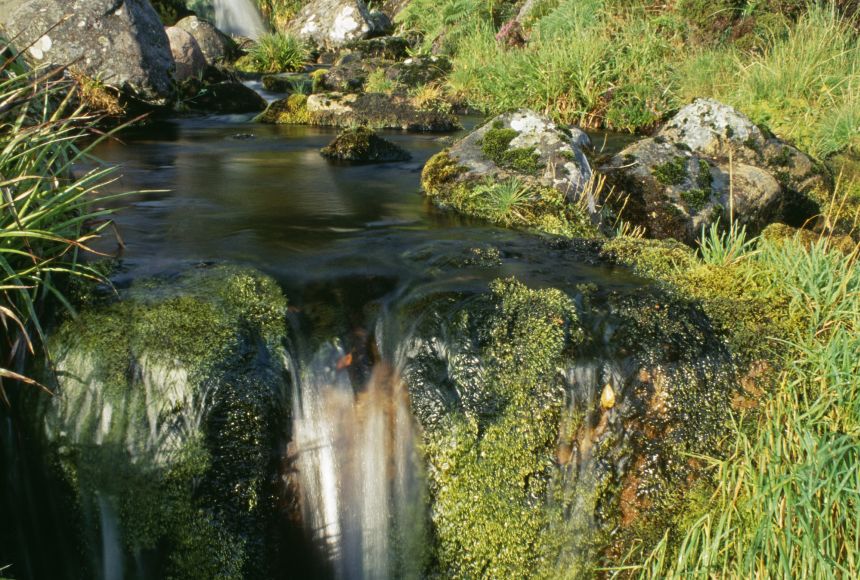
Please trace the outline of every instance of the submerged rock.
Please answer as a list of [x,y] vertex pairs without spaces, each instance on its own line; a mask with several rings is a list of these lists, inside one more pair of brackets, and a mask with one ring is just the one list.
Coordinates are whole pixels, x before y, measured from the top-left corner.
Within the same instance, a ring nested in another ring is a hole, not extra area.
[[324,157],[334,160],[369,163],[377,163],[403,161],[411,160],[411,155],[401,147],[376,135],[372,130],[365,127],[345,129],[327,146],[320,150]]
[[337,47],[352,41],[383,35],[387,32],[377,18],[372,18],[364,0],[313,0],[302,8],[289,24],[288,31],[301,39],[323,47]]
[[174,95],[173,75],[174,65],[168,40],[159,16],[147,0],[128,0],[118,3],[113,0],[62,1],[56,0],[26,0],[0,10],[0,27],[20,46],[27,48],[26,54],[33,62],[40,65],[71,66],[87,77],[120,90],[128,96],[153,105],[166,105]]
[[178,21],[175,26],[186,31],[194,37],[207,60],[207,64],[215,64],[233,60],[239,56],[238,48],[235,42],[228,36],[219,30],[212,24],[195,16],[188,16]]
[[193,78],[199,78],[204,74],[207,64],[206,59],[194,37],[186,31],[177,27],[167,27],[166,31],[175,63],[175,79],[180,82]]
[[643,226],[650,238],[674,238],[693,244],[702,230],[719,220],[726,224],[731,216],[754,234],[773,221],[784,221],[798,226],[818,212],[812,195],[828,186],[826,176],[813,160],[793,147],[768,134],[736,110],[710,99],[700,99],[684,108],[653,137],[635,143],[622,151],[600,169],[616,189],[615,204],[625,205],[622,217],[633,224]]
[[362,94],[322,93],[309,96],[301,95],[294,95],[271,104],[259,119],[261,122],[277,124],[303,124],[327,126],[346,127],[358,124],[377,129],[397,129],[413,131],[440,132],[456,130],[460,125],[455,116],[437,111],[418,109],[406,96],[375,93]]
[[[227,266],[198,268],[174,277],[137,282],[114,302],[85,308],[78,319],[66,322],[49,340],[56,365],[57,395],[47,403],[44,421],[49,440],[57,447],[62,468],[75,491],[86,521],[110,521],[115,528],[119,563],[129,570],[146,563],[156,577],[223,578],[259,577],[265,547],[267,518],[272,514],[270,474],[288,414],[283,345],[286,302],[275,282],[253,270]],[[84,540],[97,554],[101,544],[96,527]]]

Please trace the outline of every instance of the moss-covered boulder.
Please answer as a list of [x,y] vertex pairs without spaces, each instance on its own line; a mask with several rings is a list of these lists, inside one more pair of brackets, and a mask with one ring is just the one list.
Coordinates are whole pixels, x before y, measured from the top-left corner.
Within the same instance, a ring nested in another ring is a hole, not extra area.
[[201,267],[176,276],[138,282],[107,303],[87,307],[77,319],[66,322],[51,336],[50,347],[56,366],[57,395],[44,408],[44,427],[59,456],[59,464],[75,491],[91,537],[82,538],[98,559],[103,537],[113,537],[114,545],[106,546],[131,576],[138,565],[150,570],[153,577],[208,578],[260,577],[266,545],[267,514],[273,513],[271,483],[279,441],[289,426],[283,349],[286,301],[274,281],[253,270],[227,266]]
[[589,146],[588,136],[578,129],[559,126],[547,118],[532,111],[522,110],[498,116],[429,160],[422,173],[422,186],[426,195],[437,205],[508,226],[533,228],[548,233],[573,237],[596,236],[597,232],[592,222],[597,219],[597,209],[591,186],[592,170],[583,150]]
[[363,125],[376,129],[395,129],[428,132],[442,132],[453,131],[460,127],[458,120],[452,115],[434,110],[423,110],[416,107],[407,97],[400,95],[388,95],[380,93],[354,94],[332,93],[321,93],[308,96],[296,95],[272,103],[259,118],[262,123],[285,124],[304,124],[326,126],[345,127]]
[[703,229],[719,220],[726,224],[731,218],[745,225],[750,232],[757,232],[773,221],[784,221],[798,226],[817,213],[816,194],[828,188],[826,174],[813,160],[793,147],[768,134],[736,110],[710,99],[699,99],[681,110],[655,136],[630,145],[599,168],[614,188],[613,198],[608,201],[629,222],[643,227],[649,237],[678,239],[693,244]]
[[385,72],[386,78],[399,86],[413,88],[440,80],[450,73],[452,66],[450,60],[443,56],[418,56],[404,60],[388,67]]
[[361,163],[378,163],[404,161],[411,159],[411,155],[401,147],[376,135],[372,130],[365,127],[358,127],[344,130],[327,146],[321,149],[321,154],[331,160]]
[[434,576],[466,578],[583,577],[591,573],[595,561],[617,532],[665,510],[698,473],[685,454],[710,451],[720,436],[733,380],[731,357],[698,305],[646,285],[633,292],[616,292],[586,284],[569,294],[556,289],[532,289],[514,280],[496,280],[487,293],[469,296],[449,295],[426,299],[403,316],[416,331],[402,350],[408,355],[402,372],[410,393],[414,414],[422,427],[422,446],[428,465],[434,544]]

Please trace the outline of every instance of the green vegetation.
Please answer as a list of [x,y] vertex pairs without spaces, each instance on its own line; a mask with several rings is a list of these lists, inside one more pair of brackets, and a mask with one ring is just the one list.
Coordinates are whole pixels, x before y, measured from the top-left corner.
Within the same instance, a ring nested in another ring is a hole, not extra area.
[[499,128],[493,127],[488,130],[483,137],[481,145],[483,151],[486,156],[500,167],[511,169],[529,175],[536,175],[543,168],[539,161],[540,154],[532,148],[510,148],[510,143],[519,134],[516,130],[505,128]]
[[563,398],[557,369],[566,351],[584,338],[573,302],[562,292],[555,289],[533,290],[514,280],[496,280],[491,286],[491,293],[458,313],[454,326],[458,332],[475,335],[476,352],[468,355],[484,362],[480,397],[493,411],[480,413],[468,408],[446,414],[439,424],[427,427],[423,448],[429,460],[439,570],[444,577],[469,578],[518,578],[552,562],[551,549],[552,534],[548,532],[553,510],[538,499],[549,494]]
[[688,178],[687,162],[687,158],[682,156],[678,156],[669,161],[653,168],[652,172],[655,178],[661,183],[665,185],[680,185]]
[[303,70],[309,58],[309,51],[302,41],[288,34],[274,33],[261,36],[246,55],[236,64],[238,68],[252,72],[271,73],[293,72]]
[[860,336],[860,272],[857,268],[858,246],[848,248],[845,239],[814,238],[801,232],[795,236],[777,235],[772,230],[757,240],[747,240],[741,227],[722,234],[714,227],[701,239],[701,258],[669,243],[617,239],[605,247],[641,272],[659,278],[685,294],[701,301],[709,315],[727,331],[734,349],[754,363],[735,404],[735,417],[720,456],[708,459],[710,475],[682,501],[682,518],[665,530],[656,545],[645,540],[629,553],[623,565],[607,563],[616,573],[646,578],[731,577],[769,576],[777,571],[788,577],[856,577],[860,566],[857,556],[860,546],[860,471],[860,417],[858,391]]
[[[229,265],[195,269],[177,277],[139,281],[117,301],[87,305],[76,320],[67,321],[51,336],[50,345],[59,369],[60,393],[46,408],[45,425],[59,452],[59,462],[76,493],[83,516],[97,519],[99,498],[109,497],[119,520],[122,545],[127,552],[160,545],[169,549],[168,576],[180,578],[244,578],[260,565],[268,462],[283,416],[279,374],[268,371],[255,357],[281,360],[286,302],[276,282],[253,271]],[[110,424],[103,423],[103,404],[114,410]],[[96,529],[83,541],[99,546]]]
[[402,88],[396,81],[387,78],[385,69],[381,68],[376,68],[367,77],[364,87],[364,91],[370,93],[380,93],[390,95]]
[[285,29],[290,20],[296,15],[307,2],[306,0],[256,0],[256,3],[259,7],[262,13],[268,20],[276,31]]
[[436,42],[453,57],[453,70],[447,82],[454,95],[491,114],[522,107],[544,111],[565,122],[632,131],[647,129],[695,97],[714,97],[733,106],[820,158],[847,148],[858,150],[860,117],[860,44],[856,32],[833,5],[794,3],[789,11],[783,2],[724,1],[715,3],[692,0],[655,6],[651,2],[610,0],[551,0],[541,4],[526,27],[527,45],[512,50],[494,40],[505,7],[471,0],[445,0],[439,9],[434,1],[416,0],[399,16],[403,24],[423,34],[426,47]]
[[[6,400],[4,379],[34,383],[14,372],[26,358],[35,354],[45,336],[41,319],[49,302],[71,307],[65,293],[71,278],[102,280],[101,273],[81,260],[82,254],[92,251],[89,246],[108,224],[109,211],[94,209],[101,187],[109,181],[110,170],[100,168],[72,175],[72,167],[87,158],[89,150],[98,140],[86,129],[99,121],[74,104],[81,90],[73,81],[63,79],[63,70],[28,70],[16,60],[0,61],[0,324],[4,329],[0,352],[0,400]],[[90,137],[87,147],[81,145],[85,137]]]

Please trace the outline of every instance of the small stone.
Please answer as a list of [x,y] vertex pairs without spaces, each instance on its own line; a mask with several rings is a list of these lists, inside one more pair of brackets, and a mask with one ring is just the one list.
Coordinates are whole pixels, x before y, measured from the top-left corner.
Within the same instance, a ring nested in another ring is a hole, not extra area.
[[601,396],[600,401],[601,407],[608,410],[613,408],[616,403],[616,396],[611,384],[607,383],[604,387]]

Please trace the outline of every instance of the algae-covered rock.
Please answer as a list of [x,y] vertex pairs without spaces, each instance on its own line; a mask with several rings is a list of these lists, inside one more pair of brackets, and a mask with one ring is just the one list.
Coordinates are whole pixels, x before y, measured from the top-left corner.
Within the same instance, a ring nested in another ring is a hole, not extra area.
[[435,541],[433,573],[441,577],[585,577],[617,530],[662,509],[700,473],[684,454],[710,452],[721,435],[733,379],[732,358],[697,304],[650,286],[619,294],[588,284],[569,295],[557,289],[531,289],[514,280],[496,280],[488,293],[470,296],[448,295],[427,299],[405,316],[416,331],[402,349],[407,359],[403,371],[415,415],[423,429],[423,449],[427,460]]
[[[58,392],[45,408],[45,430],[59,452],[59,462],[77,494],[84,519],[111,526],[117,536],[114,548],[130,574],[138,565],[155,566],[153,576],[191,578],[240,578],[258,575],[265,546],[266,513],[271,513],[270,473],[279,438],[286,428],[287,406],[283,344],[286,301],[274,281],[250,269],[218,266],[197,268],[177,276],[138,282],[112,302],[86,308],[77,319],[65,322],[49,340],[55,361]],[[100,538],[84,538],[98,558]]]
[[321,149],[321,154],[328,159],[344,161],[368,163],[377,163],[403,161],[411,160],[411,155],[401,147],[376,135],[372,130],[365,127],[359,127],[344,130],[327,146]]
[[279,124],[303,124],[342,127],[364,125],[376,129],[397,129],[413,131],[436,132],[452,131],[460,127],[458,120],[452,115],[437,111],[421,110],[417,108],[404,96],[375,93],[361,94],[321,93],[306,97],[302,95],[294,95],[270,104],[268,108],[259,118],[261,122]]
[[769,223],[783,220],[798,226],[817,213],[814,195],[828,187],[826,175],[813,160],[793,147],[768,134],[736,110],[710,99],[699,99],[680,111],[655,136],[632,144],[599,169],[616,189],[615,204],[624,207],[622,218],[634,224],[643,226],[650,237],[661,238],[671,237],[693,244],[702,230],[719,219],[726,223],[730,218],[746,225],[749,232],[758,232]]

